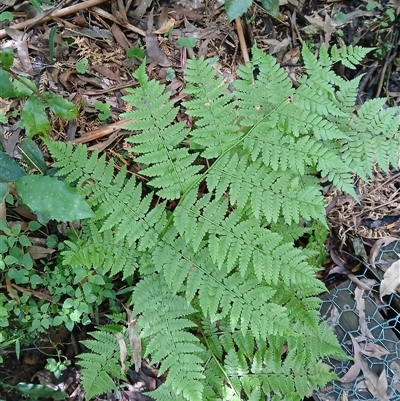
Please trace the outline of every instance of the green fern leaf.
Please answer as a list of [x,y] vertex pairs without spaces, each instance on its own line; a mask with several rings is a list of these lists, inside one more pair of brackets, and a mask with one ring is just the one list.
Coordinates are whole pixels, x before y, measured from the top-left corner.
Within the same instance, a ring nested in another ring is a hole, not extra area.
[[209,159],[217,157],[221,154],[239,139],[241,135],[239,128],[235,123],[236,115],[234,102],[232,102],[233,94],[227,93],[228,85],[220,78],[214,79],[216,72],[210,63],[202,58],[188,60],[187,68],[185,72],[185,78],[188,83],[185,89],[185,92],[194,96],[192,100],[182,103],[187,109],[187,114],[196,118],[196,126],[191,132],[191,142],[195,144],[201,149],[207,149],[202,151],[202,157]]
[[186,400],[202,400],[203,385],[200,381],[204,379],[202,366],[203,362],[202,355],[205,351],[201,346],[197,337],[183,330],[196,325],[186,317],[195,313],[195,309],[188,305],[185,299],[169,292],[165,281],[159,276],[149,276],[137,284],[132,295],[133,313],[142,316],[137,325],[137,330],[141,330],[141,338],[150,338],[144,355],[150,354],[152,358],[152,363],[161,362],[161,366],[159,370],[159,375],[168,370],[168,386],[178,394],[182,394]]
[[140,173],[151,178],[148,184],[156,188],[159,196],[169,199],[179,198],[196,179],[201,166],[192,165],[198,154],[188,152],[187,148],[179,146],[187,134],[183,123],[173,123],[177,113],[177,108],[173,107],[172,102],[168,102],[169,95],[164,93],[164,87],[154,80],[148,80],[145,70],[144,62],[133,75],[137,78],[141,86],[134,89],[128,89],[129,94],[123,99],[135,105],[136,109],[123,114],[124,119],[125,117],[133,120],[125,126],[129,130],[142,132],[130,137],[126,140],[133,144],[133,152],[137,155],[136,162],[144,164]]
[[338,49],[337,45],[334,45],[331,50],[331,56],[334,63],[339,61],[345,66],[350,69],[355,69],[356,67],[362,60],[373,48],[364,48],[360,46],[344,46]]
[[[78,364],[82,367],[82,377],[81,381],[86,393],[86,399],[89,400],[94,396],[102,394],[111,390],[116,389],[116,385],[112,379],[112,377],[124,379],[124,375],[121,373],[121,369],[119,361],[119,345],[115,333],[104,331],[97,331],[90,333],[94,340],[83,340],[82,342],[87,348],[91,350],[91,353],[83,353],[77,356],[79,360]],[[127,337],[124,341],[129,344]]]

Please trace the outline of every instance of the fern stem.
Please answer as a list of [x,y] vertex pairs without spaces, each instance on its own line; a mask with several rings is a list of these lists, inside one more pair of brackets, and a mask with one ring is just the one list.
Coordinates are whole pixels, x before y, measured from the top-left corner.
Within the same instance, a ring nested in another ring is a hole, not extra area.
[[[191,190],[206,178],[210,171],[214,169],[218,162],[220,160],[228,153],[237,146],[244,140],[251,135],[253,131],[277,109],[287,100],[285,99],[279,103],[266,115],[262,119],[252,126],[250,130],[245,134],[236,142],[230,146],[224,151],[221,154],[218,158],[204,173],[200,175],[198,179],[196,180],[189,186],[180,199],[177,206],[182,202]],[[164,228],[160,234],[160,239],[162,239],[168,230],[175,215],[171,214]]]
[[226,372],[219,360],[212,350],[210,346],[209,342],[200,324],[199,323],[198,327],[206,345],[213,358],[220,369],[229,385],[233,390],[237,398],[240,399],[240,395],[236,390],[229,376]]

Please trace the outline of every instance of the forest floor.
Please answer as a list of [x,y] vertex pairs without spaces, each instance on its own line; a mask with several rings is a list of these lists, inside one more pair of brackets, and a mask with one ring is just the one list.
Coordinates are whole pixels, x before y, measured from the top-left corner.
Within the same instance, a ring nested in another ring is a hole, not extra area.
[[[39,86],[72,101],[78,108],[77,118],[70,122],[51,114],[50,139],[88,144],[90,150],[97,150],[116,160],[116,169],[124,165],[131,170],[134,164],[123,143],[127,133],[119,116],[128,110],[122,97],[127,94],[125,89],[137,85],[131,74],[146,55],[146,68],[150,77],[166,85],[175,104],[185,100],[183,71],[188,58],[201,56],[215,60],[216,68],[229,83],[235,79],[238,67],[251,57],[251,47],[255,44],[265,52],[274,56],[295,84],[302,74],[301,47],[306,44],[313,52],[323,44],[329,47],[345,44],[373,48],[356,71],[339,66],[336,72],[348,80],[363,74],[357,100],[358,104],[377,97],[386,97],[388,106],[400,105],[400,57],[399,53],[400,1],[280,0],[279,17],[273,18],[256,1],[241,18],[228,22],[222,1],[192,0],[173,1],[163,0],[98,0],[76,1],[64,0],[48,5],[38,0],[21,3],[17,0],[0,0],[0,16],[13,15],[13,22],[5,20],[0,23],[0,48],[11,47],[15,49],[14,71],[20,76],[28,77]],[[400,174],[397,167],[388,174],[378,170],[370,183],[357,182],[357,192],[363,195],[361,204],[342,193],[326,192],[327,214],[330,230],[319,276],[338,300],[334,306],[329,296],[325,297],[321,314],[327,320],[333,319],[332,304],[338,320],[349,308],[356,311],[359,318],[356,327],[344,319],[341,323],[341,341],[360,366],[364,376],[368,376],[368,369],[363,367],[347,333],[354,333],[373,316],[376,326],[387,327],[390,332],[380,333],[388,343],[396,343],[400,333],[397,315],[396,299],[380,314],[382,304],[372,286],[365,288],[368,279],[380,283],[386,270],[399,258],[400,248]],[[47,365],[49,356],[59,355],[63,360],[72,361],[78,352],[77,340],[85,334],[62,329],[45,335],[31,346],[19,349],[17,359],[15,345],[0,346],[4,360],[0,368],[0,380],[13,386],[19,383],[38,383],[72,393],[70,400],[79,399],[79,373],[69,366],[60,378],[56,379]],[[398,394],[399,388],[390,388],[399,379],[400,365],[376,347],[370,350],[381,379],[376,385],[375,399],[379,401],[386,399],[381,394]],[[16,118],[0,128],[0,137],[4,150],[13,157],[21,132]],[[141,371],[140,377],[129,377],[130,383],[142,383],[142,389],[151,389],[158,385],[151,366],[148,371]],[[342,389],[331,387],[313,395],[315,400],[344,401]],[[0,86],[0,110],[7,116],[23,107],[23,101],[16,99],[3,99]],[[356,376],[350,378],[348,400],[364,399],[355,390],[360,383]],[[14,209],[11,220],[26,222],[33,216]],[[119,399],[148,400],[140,391],[131,391]],[[359,289],[367,291],[366,318],[363,306],[356,302]],[[17,392],[1,395],[8,400],[20,399]],[[339,297],[344,293],[349,294],[353,307]],[[380,359],[387,369],[386,383],[379,364]],[[27,287],[33,296],[37,295],[34,290]]]

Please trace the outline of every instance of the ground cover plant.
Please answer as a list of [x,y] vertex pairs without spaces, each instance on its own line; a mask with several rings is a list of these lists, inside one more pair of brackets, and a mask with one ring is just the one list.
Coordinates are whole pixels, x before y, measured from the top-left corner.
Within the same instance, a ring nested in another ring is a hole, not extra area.
[[[166,383],[150,394],[155,400],[261,400],[266,396],[273,400],[301,400],[309,391],[334,377],[320,360],[325,356],[340,358],[344,356],[333,334],[319,318],[317,297],[326,287],[314,276],[319,267],[309,263],[316,255],[311,250],[294,247],[294,241],[310,229],[299,227],[299,222],[325,223],[325,208],[319,176],[356,198],[354,175],[368,180],[375,163],[385,171],[398,160],[398,129],[400,121],[396,108],[385,108],[385,98],[368,101],[356,110],[354,106],[360,77],[347,81],[332,72],[332,66],[339,62],[352,69],[367,54],[367,49],[351,47],[333,48],[329,54],[322,46],[317,59],[305,46],[302,53],[306,70],[297,90],[275,60],[253,47],[252,62],[239,68],[233,94],[210,63],[202,58],[188,61],[185,92],[192,98],[182,104],[195,123],[191,129],[176,121],[178,110],[160,84],[147,78],[144,64],[133,73],[141,87],[130,90],[125,99],[134,109],[123,116],[132,120],[127,126],[133,133],[127,140],[144,179],[127,178],[125,167],[114,176],[114,164],[96,153],[89,156],[85,146],[46,141],[59,175],[87,198],[95,216],[84,220],[78,240],[65,242],[69,248],[62,252],[63,264],[74,269],[84,269],[107,276],[118,275],[131,284],[129,303],[138,319],[135,329],[143,344],[143,356],[160,365],[159,374],[167,373]],[[84,386],[89,398],[116,387],[113,379],[121,377],[127,366],[116,367],[122,338],[128,341],[124,326],[111,326],[93,334],[93,339],[86,342],[89,352],[80,356]]]

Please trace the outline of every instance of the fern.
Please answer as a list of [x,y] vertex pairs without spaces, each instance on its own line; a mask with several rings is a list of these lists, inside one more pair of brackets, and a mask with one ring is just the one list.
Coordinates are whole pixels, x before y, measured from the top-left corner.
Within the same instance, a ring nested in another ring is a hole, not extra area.
[[202,168],[192,164],[197,156],[195,152],[191,153],[184,147],[179,146],[186,136],[183,122],[179,123],[174,122],[178,110],[168,101],[169,95],[164,93],[164,88],[155,81],[148,81],[144,65],[133,74],[142,86],[138,90],[128,89],[129,94],[126,98],[128,102],[136,106],[136,110],[127,113],[128,117],[135,120],[127,125],[126,129],[146,131],[126,139],[135,145],[135,151],[138,155],[136,161],[144,165],[140,173],[151,178],[149,185],[159,189],[157,193],[162,197],[172,199],[179,198],[185,188],[196,180],[196,173]]
[[[155,400],[264,400],[299,400],[313,389],[335,377],[320,360],[326,356],[341,358],[343,354],[333,334],[318,318],[319,294],[326,289],[315,277],[315,251],[296,248],[292,241],[310,230],[300,228],[298,223],[303,219],[315,222],[312,226],[325,225],[325,207],[318,175],[328,178],[332,184],[354,196],[354,174],[367,179],[375,162],[383,169],[397,162],[399,117],[396,108],[384,108],[384,99],[366,102],[356,113],[354,105],[359,78],[346,82],[331,70],[336,62],[354,66],[368,51],[359,47],[335,49],[330,54],[322,46],[318,59],[306,48],[302,49],[306,72],[297,90],[273,58],[254,48],[252,62],[239,68],[234,94],[227,93],[227,86],[205,59],[189,60],[185,76],[190,99],[184,103],[187,114],[194,118],[194,127],[190,129],[175,121],[178,111],[160,84],[147,78],[144,64],[134,73],[141,87],[130,90],[126,100],[135,108],[123,116],[132,120],[127,127],[135,132],[128,140],[143,175],[150,181],[144,186],[133,178],[126,179],[125,169],[114,176],[114,165],[95,153],[88,158],[86,148],[50,142],[48,146],[61,175],[86,196],[95,213],[94,217],[85,221],[78,241],[68,242],[69,248],[63,254],[65,263],[73,267],[84,265],[94,270],[100,268],[112,275],[120,273],[127,279],[138,278],[130,299],[144,346],[143,355],[160,366],[160,374],[167,373],[166,383],[150,394]],[[95,344],[94,356],[82,356],[84,384],[88,397],[94,394],[94,377],[105,362],[100,355],[101,344]],[[114,338],[96,338],[115,351]],[[115,388],[103,375],[103,384],[98,391]],[[178,203],[172,212],[166,209],[166,202],[177,199]],[[107,374],[121,377],[111,369]]]
[[80,341],[92,352],[78,355],[79,360],[78,364],[82,367],[82,384],[86,392],[86,398],[89,399],[97,395],[107,392],[116,388],[113,378],[124,379],[125,366],[121,367],[120,356],[120,348],[118,340],[118,335],[129,345],[126,333],[124,340],[123,333],[110,328],[109,331],[106,326],[100,331],[91,332],[93,339]]

